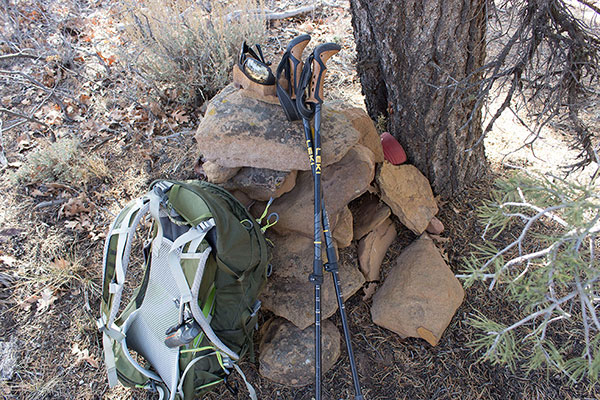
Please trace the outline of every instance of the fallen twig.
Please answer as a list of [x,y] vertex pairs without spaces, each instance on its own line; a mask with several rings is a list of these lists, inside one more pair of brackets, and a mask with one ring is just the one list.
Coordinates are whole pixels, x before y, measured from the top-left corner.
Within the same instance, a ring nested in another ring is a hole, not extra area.
[[286,11],[278,12],[267,11],[258,9],[250,10],[237,10],[227,15],[225,18],[228,22],[239,20],[242,15],[255,16],[259,17],[263,16],[266,21],[280,20],[294,17],[306,14],[313,12],[321,6],[320,2],[319,4],[314,4],[310,6],[306,6]]
[[15,58],[24,58],[39,59],[42,57],[41,56],[33,54],[23,53],[25,52],[19,51],[21,52],[0,55],[0,61],[3,61]]
[[8,164],[8,160],[7,159],[4,151],[3,140],[3,121],[4,120],[0,119],[0,168],[4,169]]
[[0,107],[0,113],[4,113],[11,116],[24,119],[30,122],[38,123],[39,124],[49,129],[51,129],[51,127],[43,122],[33,117],[10,110]]
[[59,199],[51,200],[38,203],[38,204],[33,208],[38,209],[60,205],[66,202],[68,200],[65,198],[61,198]]

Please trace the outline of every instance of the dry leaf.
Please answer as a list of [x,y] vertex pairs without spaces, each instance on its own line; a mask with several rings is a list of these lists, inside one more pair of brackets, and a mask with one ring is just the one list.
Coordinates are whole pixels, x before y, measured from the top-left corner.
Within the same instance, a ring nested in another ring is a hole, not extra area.
[[53,295],[53,291],[49,288],[45,288],[42,292],[41,296],[42,297],[37,300],[37,312],[40,313],[46,312],[50,307],[57,299],[58,298]]
[[17,145],[18,143],[18,148],[19,152],[30,149],[33,147],[33,142],[32,144],[31,137],[26,133],[19,135],[16,139]]
[[59,269],[65,270],[69,270],[70,268],[70,263],[66,260],[62,258],[56,258],[51,264],[55,267]]
[[60,216],[72,217],[84,213],[90,213],[93,208],[91,205],[87,205],[83,202],[86,200],[84,194],[82,194],[76,198],[72,198],[60,208],[59,213]]
[[22,301],[19,305],[21,307],[26,311],[28,311],[30,310],[33,303],[37,302],[40,298],[40,296],[38,295],[31,295]]
[[70,220],[72,221],[67,221],[65,224],[66,228],[72,230],[81,231],[83,230],[79,221],[75,220]]
[[31,196],[38,197],[46,196],[48,194],[44,193],[38,189],[35,189],[30,192],[30,194]]
[[179,123],[185,123],[189,122],[190,118],[187,114],[186,116],[185,113],[183,110],[176,110],[172,115],[175,120]]
[[95,242],[96,241],[104,239],[106,237],[106,233],[104,231],[101,231],[97,232],[89,232],[89,236],[91,240]]
[[72,348],[71,354],[75,354],[77,358],[74,365],[78,366],[83,362],[87,362],[91,366],[95,368],[99,367],[98,361],[92,356],[90,356],[88,349],[80,349],[77,343],[75,343]]

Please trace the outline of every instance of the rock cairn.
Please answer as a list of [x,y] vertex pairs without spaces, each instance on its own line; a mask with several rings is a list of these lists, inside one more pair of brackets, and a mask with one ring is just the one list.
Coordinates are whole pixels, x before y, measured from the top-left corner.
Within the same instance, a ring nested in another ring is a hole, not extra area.
[[[338,249],[357,243],[359,266],[340,261],[340,275],[344,300],[363,288],[367,299],[374,291],[372,313],[373,322],[404,337],[420,337],[435,346],[464,297],[462,288],[425,231],[440,234],[444,225],[435,217],[438,208],[427,179],[412,165],[393,165],[384,160],[380,139],[372,121],[363,109],[351,107],[342,102],[324,103],[322,117],[323,191],[333,236]],[[261,374],[277,382],[295,386],[312,383],[314,366],[312,354],[314,311],[314,290],[307,278],[312,270],[313,250],[313,183],[305,145],[302,122],[288,122],[279,106],[259,101],[254,96],[229,85],[210,101],[196,136],[207,180],[228,189],[258,217],[262,214],[269,199],[274,199],[267,212],[279,214],[279,221],[266,232],[273,245],[273,270],[261,298],[264,308],[277,316],[264,329],[259,358]],[[397,235],[392,213],[403,225],[421,237],[400,255],[384,282],[380,282],[380,266],[389,247]],[[333,323],[325,321],[324,339],[328,351],[324,371],[333,365],[340,353],[340,335]],[[322,319],[330,318],[338,309],[331,274],[326,274],[322,290]]]

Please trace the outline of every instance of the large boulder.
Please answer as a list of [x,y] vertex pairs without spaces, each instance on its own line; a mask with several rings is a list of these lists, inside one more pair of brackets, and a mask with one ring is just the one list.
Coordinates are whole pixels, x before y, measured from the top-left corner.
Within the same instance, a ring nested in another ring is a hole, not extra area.
[[464,289],[443,259],[439,251],[429,236],[425,234],[404,250],[397,259],[395,265],[389,273],[384,282],[374,296],[371,311],[373,322],[404,337],[421,337],[435,347],[464,298]]
[[[314,346],[315,338],[314,326],[302,330],[284,319],[278,318],[269,323],[264,333],[260,344],[259,373],[263,376],[275,382],[289,386],[303,386],[313,382],[315,371]],[[341,354],[340,345],[341,338],[338,329],[331,321],[325,320],[322,324],[322,372],[324,373],[332,367]]]
[[[196,135],[199,151],[206,160],[213,161],[222,166],[231,168],[247,166],[281,171],[302,170],[310,170],[302,122],[288,122],[280,106],[266,103],[245,95],[232,85],[228,85],[209,102],[206,113],[199,126]],[[350,107],[346,103],[325,104],[322,109],[321,135],[322,139],[322,162],[324,166],[337,162],[358,142],[361,136],[344,112]]]
[[[348,151],[342,160],[325,168],[322,174],[322,191],[324,195],[326,209],[330,218],[331,230],[335,228],[339,213],[346,207],[349,202],[364,193],[373,179],[375,165],[372,152],[364,146],[358,145]],[[272,203],[270,210],[279,214],[280,220],[273,228],[277,233],[284,234],[296,232],[308,237],[313,237],[314,227],[314,210],[313,179],[310,171],[299,172],[296,181],[296,185],[293,190],[283,195]]]
[[277,198],[290,191],[295,186],[297,171],[276,171],[268,169],[247,167],[241,169],[238,173],[222,185],[226,189],[232,191],[239,190],[245,193],[251,198],[257,200],[266,201],[272,198]]
[[378,174],[377,179],[383,200],[391,209],[394,214],[399,218],[400,222],[415,233],[419,235],[423,233],[431,220],[438,213],[438,207],[434,197],[428,180],[417,168],[411,165],[393,165],[388,162],[384,162]]
[[[314,322],[314,285],[308,281],[308,277],[313,271],[313,261],[314,255],[313,240],[299,235],[280,236],[271,234],[270,238],[274,244],[272,264],[273,271],[260,297],[264,308],[290,321],[303,330]],[[356,266],[341,262],[339,266],[339,273],[343,298],[347,299],[359,290],[364,282],[364,278]],[[321,314],[323,319],[329,318],[337,311],[337,298],[330,272],[324,272],[324,280],[321,292]],[[323,248],[323,260],[326,260],[325,252]]]
[[360,268],[367,282],[378,281],[380,276],[380,267],[388,249],[396,237],[396,230],[393,222],[388,218],[385,222],[381,223],[377,228],[368,234],[359,241],[358,250],[358,256]]

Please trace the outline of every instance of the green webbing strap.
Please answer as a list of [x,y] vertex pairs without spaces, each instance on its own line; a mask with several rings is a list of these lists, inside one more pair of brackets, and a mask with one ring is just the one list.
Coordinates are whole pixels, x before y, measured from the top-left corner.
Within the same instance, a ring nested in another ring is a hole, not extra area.
[[239,360],[239,355],[232,350],[220,340],[210,325],[210,323],[200,309],[199,305],[198,305],[199,291],[207,259],[212,249],[209,245],[202,254],[202,258],[200,259],[191,289],[192,297],[195,300],[189,303],[192,314],[194,318],[199,325],[209,341],[221,352],[234,360]]
[[[272,213],[268,214],[268,210],[274,200],[272,196],[266,205],[264,210],[261,216],[257,219],[256,218],[257,223],[258,221],[259,227],[262,222],[262,220],[266,218],[266,222],[265,226],[261,227],[261,232],[264,233],[269,228],[277,223],[279,219],[279,215],[276,213]],[[247,220],[241,220],[242,223]]]
[[256,220],[260,226],[260,223],[261,225],[263,219],[267,216],[268,210],[272,203],[274,199],[271,197],[266,205],[264,210],[261,216],[257,219]]

